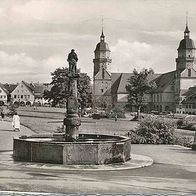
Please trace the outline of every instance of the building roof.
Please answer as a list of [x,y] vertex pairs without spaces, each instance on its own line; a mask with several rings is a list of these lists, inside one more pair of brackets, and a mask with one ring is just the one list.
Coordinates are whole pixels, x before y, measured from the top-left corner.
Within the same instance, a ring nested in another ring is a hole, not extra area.
[[193,40],[187,37],[188,38],[183,38],[185,39],[181,40],[179,45],[178,50],[185,49],[195,49],[195,46]]
[[196,103],[196,86],[192,87],[191,87],[182,95],[187,97],[182,101],[183,104],[188,103]]
[[105,37],[103,32],[103,28],[102,31],[100,38],[100,42],[96,45],[96,47],[95,51],[110,51],[108,44],[105,42]]
[[[127,94],[126,86],[128,83],[129,78],[134,75],[132,74],[134,73],[113,73],[111,74],[112,80],[112,94]],[[148,80],[151,81],[155,80],[156,78],[160,76],[160,74],[149,74],[148,76]]]
[[43,97],[44,91],[46,90],[50,90],[51,86],[47,84],[37,83],[28,83],[24,81],[22,81],[28,89],[35,97],[35,98],[39,98]]
[[4,85],[0,83],[0,88],[7,94],[9,94],[8,90],[4,87]]
[[103,41],[99,42],[96,46],[95,52],[96,51],[110,51],[109,47],[107,43]]
[[3,84],[4,88],[6,89],[8,93],[11,93],[17,86],[17,84],[11,84],[5,83],[7,84]]
[[129,78],[134,75],[132,74],[134,73],[122,73],[119,85],[117,92],[119,94],[127,94],[126,86],[128,83]]
[[187,97],[191,96],[196,93],[196,86],[192,86],[194,87],[190,87],[187,91],[182,94],[182,95]]
[[154,90],[152,91],[155,92],[162,92],[167,88],[169,84],[171,84],[172,81],[174,81],[176,73],[176,71],[170,71],[172,72],[168,72],[163,74],[153,74],[156,75],[154,80],[157,86],[158,87]]
[[180,43],[178,49],[178,50],[182,50],[181,49],[183,50],[188,49],[195,49],[195,46],[193,40],[189,38],[189,34],[190,32],[188,26],[188,24],[186,24],[186,27],[184,33],[184,39],[180,41]]
[[120,82],[122,74],[123,73],[112,73],[111,76],[111,83],[112,81],[111,92],[113,94],[117,94],[118,89]]

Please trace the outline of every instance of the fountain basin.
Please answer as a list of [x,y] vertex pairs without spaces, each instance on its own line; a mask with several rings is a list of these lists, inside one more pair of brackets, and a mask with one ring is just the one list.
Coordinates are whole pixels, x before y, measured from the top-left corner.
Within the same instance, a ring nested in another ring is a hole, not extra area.
[[35,162],[44,163],[60,164],[69,165],[95,165],[115,163],[121,163],[130,160],[131,146],[130,138],[125,137],[121,136],[101,135],[89,134],[80,134],[78,140],[74,142],[69,142],[63,141],[63,134],[56,134],[52,136],[51,135],[41,136],[38,135],[27,137],[14,138],[13,153],[13,157],[15,161]]

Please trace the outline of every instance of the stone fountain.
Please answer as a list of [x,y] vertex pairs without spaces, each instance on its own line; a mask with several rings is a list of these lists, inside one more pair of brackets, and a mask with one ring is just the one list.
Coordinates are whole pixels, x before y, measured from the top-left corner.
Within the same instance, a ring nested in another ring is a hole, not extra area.
[[13,157],[15,161],[35,162],[44,163],[60,164],[69,165],[92,165],[107,164],[123,162],[130,160],[131,147],[130,138],[125,137],[121,136],[103,135],[93,134],[79,134],[79,126],[81,125],[81,121],[78,115],[77,85],[79,75],[76,71],[76,67],[78,59],[76,54],[72,48],[72,52],[68,55],[69,71],[69,96],[67,97],[66,108],[66,117],[64,120],[65,129],[65,133],[60,133],[48,134],[42,135],[38,134],[30,136],[22,136],[18,138],[14,138],[13,153]]

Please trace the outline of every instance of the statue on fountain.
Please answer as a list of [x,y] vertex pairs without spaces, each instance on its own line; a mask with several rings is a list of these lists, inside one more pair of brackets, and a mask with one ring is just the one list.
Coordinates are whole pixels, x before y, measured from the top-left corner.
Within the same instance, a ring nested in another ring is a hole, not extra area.
[[77,76],[77,72],[76,74],[77,70],[77,63],[78,59],[77,55],[74,50],[73,48],[70,53],[68,55],[68,59],[67,60],[69,64],[69,74],[72,76]]
[[74,50],[75,49],[72,49],[68,56],[67,60],[69,64],[69,73],[68,78],[69,76],[69,82],[68,86],[69,96],[67,97],[66,106],[66,117],[64,120],[64,124],[66,127],[66,131],[65,129],[66,135],[66,141],[76,141],[79,135],[79,127],[81,124],[80,117],[79,119],[78,112],[78,100],[77,96],[78,92],[77,85],[77,81],[79,77],[79,75],[77,72],[77,63],[78,59],[77,55]]

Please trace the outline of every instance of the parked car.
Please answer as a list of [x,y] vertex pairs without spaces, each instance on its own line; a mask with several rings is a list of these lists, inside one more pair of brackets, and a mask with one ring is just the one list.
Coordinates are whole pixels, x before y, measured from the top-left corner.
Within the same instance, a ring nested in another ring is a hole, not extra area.
[[93,119],[100,119],[101,117],[102,116],[98,113],[93,113],[92,116]]

